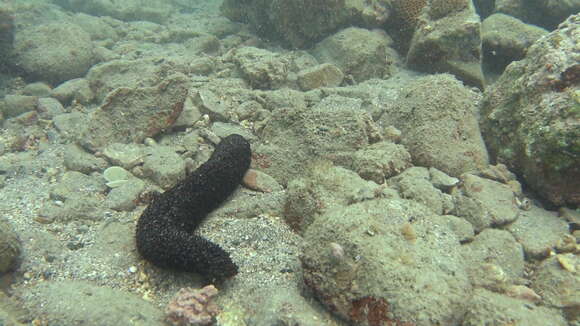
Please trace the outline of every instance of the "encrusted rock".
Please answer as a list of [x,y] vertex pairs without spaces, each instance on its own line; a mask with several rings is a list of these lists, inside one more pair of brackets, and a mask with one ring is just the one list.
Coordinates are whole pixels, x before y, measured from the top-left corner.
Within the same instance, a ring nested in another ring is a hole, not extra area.
[[21,251],[21,245],[16,234],[10,225],[2,218],[0,221],[0,275],[9,271],[15,268],[19,259]]
[[381,78],[391,73],[394,65],[400,61],[399,57],[396,53],[390,46],[392,42],[391,38],[385,34],[375,31],[371,31],[361,28],[351,27],[342,30],[326,38],[317,44],[312,52],[319,62],[331,63],[337,66],[345,75],[350,75],[357,82],[363,81],[372,78]]
[[332,64],[327,63],[308,68],[299,72],[297,77],[299,86],[302,90],[306,91],[322,87],[333,87],[340,86],[344,78],[344,74],[342,72],[339,68]]
[[252,87],[262,89],[272,89],[280,87],[286,80],[288,72],[288,62],[281,55],[262,49],[251,47],[244,47],[237,50],[234,56],[234,60],[247,81]]
[[[305,283],[322,303],[337,315],[353,324],[366,326],[383,325],[413,325],[424,326],[436,324],[448,325],[459,324],[463,317],[465,304],[470,295],[471,289],[459,250],[458,240],[440,217],[431,213],[423,206],[408,200],[396,199],[373,199],[332,210],[316,218],[306,231],[304,251],[302,258]],[[341,259],[337,259],[336,244],[342,247]]]
[[[452,11],[443,17],[432,17],[425,11],[420,17],[407,54],[407,63],[411,68],[427,72],[449,72],[467,84],[483,89],[485,83],[481,66],[482,61],[481,22],[472,5],[469,5],[456,12]],[[436,1],[437,4],[443,1]]]
[[[486,229],[477,235],[473,242],[463,245],[461,248],[464,259],[464,263],[469,273],[471,281],[474,286],[480,286],[495,290],[499,289],[508,284],[518,283],[524,275],[524,253],[523,248],[509,232],[497,229]],[[494,272],[494,270],[498,271],[499,275]]]
[[384,101],[386,109],[378,122],[384,126],[393,125],[402,132],[402,143],[412,156],[414,165],[434,167],[452,176],[457,177],[465,172],[476,170],[488,166],[488,155],[482,139],[477,118],[477,108],[476,103],[480,99],[480,95],[464,86],[452,76],[445,74],[418,78],[402,87],[396,101]]
[[523,246],[527,257],[537,259],[547,258],[557,245],[559,241],[569,234],[568,224],[553,213],[532,205],[529,210],[521,212],[519,218],[513,223],[506,227]]
[[484,59],[486,63],[494,70],[503,68],[513,61],[519,60],[523,59],[528,48],[538,39],[548,33],[545,29],[532,25],[526,24],[514,17],[499,13],[490,16],[483,21],[482,26],[482,35]]
[[510,64],[497,82],[486,90],[481,107],[481,122],[482,132],[492,158],[507,165],[510,170],[522,176],[528,185],[553,204],[560,205],[567,204],[580,205],[580,124],[580,53],[577,40],[580,39],[580,15],[573,15],[555,31],[540,39],[529,48],[525,59]]
[[68,23],[52,23],[28,28],[18,32],[14,43],[15,61],[29,76],[53,83],[56,83],[83,76],[95,61],[90,35],[76,25]]
[[472,224],[478,232],[488,227],[498,225],[505,225],[516,220],[520,213],[513,190],[507,185],[495,181],[482,178],[469,174],[465,174],[461,176],[461,183],[458,188],[453,194],[456,209],[455,214],[464,218]]
[[[531,303],[524,301],[520,298],[514,298],[504,295],[496,293],[481,288],[475,290],[474,296],[469,300],[463,325],[484,325],[492,320],[497,321],[502,320],[506,320],[517,325],[538,326],[550,325],[553,326],[564,326],[568,325],[558,310],[542,306],[531,305]],[[530,306],[535,307],[530,310]]]
[[82,146],[92,151],[96,151],[111,143],[120,142],[124,143],[141,142],[148,137],[152,137],[164,130],[171,127],[181,113],[188,91],[189,80],[183,75],[177,74],[169,77],[154,87],[138,87],[134,88],[122,87],[111,92],[99,108],[91,112],[88,123],[82,129],[79,140]]

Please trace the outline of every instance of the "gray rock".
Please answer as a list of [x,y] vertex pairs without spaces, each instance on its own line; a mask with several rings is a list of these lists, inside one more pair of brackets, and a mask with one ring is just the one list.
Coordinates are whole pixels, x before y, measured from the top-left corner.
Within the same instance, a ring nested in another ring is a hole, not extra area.
[[37,111],[42,119],[52,119],[58,115],[63,114],[65,110],[62,104],[57,100],[53,98],[48,97],[38,98]]
[[495,181],[482,178],[469,174],[465,174],[461,176],[461,184],[453,193],[454,200],[456,205],[455,215],[462,217],[471,223],[477,232],[492,226],[503,225],[516,221],[520,214],[520,210],[516,203],[516,198],[512,189],[507,185]]
[[147,149],[145,146],[138,144],[132,144],[112,143],[104,148],[102,152],[103,156],[113,164],[124,168],[130,170],[137,165],[142,163],[144,158],[147,154]]
[[577,45],[580,38],[580,15],[574,15],[555,31],[540,39],[530,47],[525,58],[509,65],[498,81],[486,90],[481,105],[481,126],[483,135],[492,158],[507,165],[510,170],[523,177],[528,185],[546,199],[556,205],[580,205],[580,160],[580,117],[578,93],[580,92],[579,66],[580,54]]
[[86,124],[88,119],[85,113],[78,112],[65,113],[57,115],[53,118],[53,122],[55,127],[59,132],[65,139],[72,139],[78,137],[79,131],[79,126],[82,126]]
[[352,157],[352,161],[349,167],[356,172],[364,179],[371,180],[379,184],[383,184],[388,179],[400,173],[406,169],[412,166],[411,157],[407,150],[401,145],[383,141],[369,145],[353,153]]
[[409,199],[422,204],[429,208],[433,213],[441,215],[450,213],[454,208],[454,204],[451,196],[434,187],[430,180],[430,175],[428,169],[423,167],[411,167],[400,174],[388,180],[389,186],[397,190],[402,198]]
[[94,92],[97,101],[103,101],[110,92],[120,87],[148,87],[156,85],[162,80],[159,74],[159,67],[155,66],[151,61],[143,59],[137,60],[120,60],[120,59],[103,63],[95,66],[88,71],[86,78],[89,82],[91,88]]
[[484,59],[487,64],[497,69],[502,69],[513,61],[519,60],[523,59],[528,48],[538,39],[549,32],[544,29],[533,25],[526,24],[514,17],[498,13],[492,15],[484,20],[482,24],[482,36]]
[[194,124],[202,118],[202,113],[199,107],[193,104],[191,97],[192,96],[188,96],[185,101],[183,109],[181,113],[175,122],[174,125],[175,128],[185,128],[193,126]]
[[[61,200],[49,201],[44,204],[38,214],[37,221],[44,224],[47,224],[55,222],[65,223],[70,222],[77,222],[89,224],[91,222],[103,220],[104,216],[105,216],[101,207],[102,200],[93,194],[75,193],[69,193],[63,203]],[[78,249],[84,246],[84,243],[80,242],[78,243],[74,243],[74,248]]]
[[78,26],[70,23],[53,23],[24,29],[18,33],[14,44],[15,62],[30,76],[51,83],[59,83],[63,81],[83,76],[94,63],[93,46],[89,35]]
[[144,20],[159,23],[165,22],[174,10],[170,3],[138,0],[126,0],[121,3],[117,3],[106,0],[59,0],[60,4],[75,11],[83,12],[90,15],[97,16],[108,16],[125,21],[139,21]]
[[462,218],[452,215],[443,215],[444,220],[446,220],[448,226],[455,234],[458,238],[461,243],[465,242],[472,241],[474,237],[475,233],[473,226],[469,222]]
[[64,164],[66,168],[72,171],[76,171],[80,172],[84,174],[88,174],[95,171],[101,171],[107,167],[107,161],[102,158],[96,157],[92,154],[88,153],[78,146],[73,144],[66,145],[66,148],[64,154]]
[[333,87],[340,86],[344,78],[344,75],[340,69],[334,65],[326,63],[305,69],[299,72],[297,78],[298,83],[301,89],[305,91],[323,87]]
[[236,124],[219,122],[215,122],[211,127],[211,131],[216,135],[221,138],[223,138],[231,134],[235,133],[241,135],[247,139],[248,141],[253,142],[257,141],[257,137],[248,129]]
[[233,59],[247,82],[254,88],[263,89],[275,89],[280,87],[286,82],[289,66],[289,61],[280,55],[266,50],[252,47],[241,47],[235,53]]
[[50,192],[50,198],[54,200],[66,201],[74,196],[80,195],[89,197],[93,196],[97,193],[103,193],[107,189],[103,180],[92,177],[76,171],[69,171],[64,173],[61,179],[57,184],[53,186]]
[[51,95],[62,103],[68,104],[73,100],[83,104],[86,104],[90,102],[95,98],[94,94],[90,87],[88,80],[83,78],[77,78],[65,82],[59,85],[53,89]]
[[73,18],[74,22],[90,35],[92,40],[106,40],[115,41],[119,39],[119,35],[123,31],[119,28],[123,25],[118,21],[108,16],[101,16],[101,17],[91,14],[77,13]]
[[559,311],[545,307],[535,306],[531,310],[529,301],[520,300],[503,295],[488,291],[484,289],[476,289],[468,305],[465,318],[462,325],[467,326],[484,325],[501,321],[522,325],[533,326],[542,326],[547,325],[560,326],[564,326],[568,325],[562,316]]
[[33,315],[42,315],[50,324],[61,325],[75,325],[81,323],[87,326],[126,324],[131,324],[133,320],[138,320],[142,326],[162,326],[163,313],[154,304],[144,300],[134,294],[121,290],[96,285],[86,281],[47,281],[19,290],[18,296],[30,310]]
[[431,167],[429,169],[430,177],[430,181],[433,185],[435,187],[443,191],[448,191],[459,183],[459,178],[451,177],[443,172],[435,168]]
[[495,11],[515,17],[525,22],[540,26],[550,30],[556,29],[558,25],[567,19],[570,15],[574,15],[580,12],[580,0],[549,0],[539,1],[511,0],[495,0]]
[[349,164],[352,153],[368,145],[370,136],[376,127],[371,119],[370,115],[360,109],[361,100],[335,96],[329,96],[311,108],[298,107],[292,108],[281,108],[273,112],[271,118],[267,123],[262,132],[262,138],[265,142],[254,147],[253,151],[258,156],[257,163],[261,170],[274,177],[279,182],[284,185],[295,176],[300,175],[308,163],[321,158],[328,159],[338,164]]
[[[492,287],[492,289],[498,288],[506,284],[511,283],[519,284],[520,280],[524,277],[524,253],[523,248],[509,232],[497,229],[486,229],[477,235],[473,241],[462,246],[461,249],[464,261],[464,265],[468,270],[472,284],[476,286]],[[495,275],[490,271],[494,269],[500,271],[501,279],[497,279]]]
[[162,146],[157,146],[143,159],[143,174],[152,180],[158,185],[166,189],[174,185],[185,177],[186,167],[184,160],[170,147]]
[[102,105],[97,109],[91,112],[88,123],[83,126],[78,142],[84,147],[92,151],[96,151],[112,143],[119,142],[123,143],[142,142],[145,138],[155,136],[172,125],[183,110],[183,105],[188,92],[189,81],[185,76],[178,74],[169,77],[154,87],[118,88],[109,94]]
[[[304,232],[317,216],[335,208],[383,196],[384,190],[389,188],[383,186],[379,187],[376,183],[361,179],[355,172],[340,167],[334,166],[328,162],[313,163],[300,177],[292,180],[287,186],[287,195],[284,207],[284,218],[291,227],[297,231]],[[391,190],[395,196],[396,192]]]
[[450,229],[442,222],[441,217],[434,215],[422,205],[404,199],[376,199],[353,204],[341,209],[332,210],[316,218],[306,231],[304,253],[302,257],[305,283],[325,306],[339,316],[354,324],[366,326],[391,323],[412,323],[419,326],[438,324],[447,325],[459,324],[463,317],[466,301],[470,296],[471,288],[459,249],[458,240]]
[[359,82],[372,78],[382,78],[386,76],[390,73],[390,63],[400,61],[394,52],[389,47],[393,41],[386,34],[359,28],[352,27],[341,30],[337,33],[326,38],[315,46],[312,52],[318,61],[322,63],[331,63],[335,65],[346,75],[350,75],[354,81]]
[[197,109],[202,114],[208,114],[208,116],[214,120],[221,121],[229,121],[229,111],[227,106],[222,104],[217,96],[210,90],[205,89],[201,89],[191,94],[191,99],[192,103]]
[[105,205],[109,208],[119,211],[131,211],[135,208],[138,201],[140,195],[145,189],[145,183],[137,178],[132,178],[118,187],[112,189],[107,195],[105,201]]
[[377,122],[385,126],[393,126],[402,132],[402,143],[412,156],[414,165],[434,167],[453,177],[457,177],[463,173],[486,167],[488,163],[488,155],[482,139],[477,118],[477,110],[476,103],[481,98],[478,94],[464,86],[452,76],[447,74],[421,77],[405,85],[398,94],[396,101],[390,100],[383,103],[386,107],[385,112]]
[[532,281],[531,286],[537,293],[541,293],[543,301],[547,306],[559,308],[569,313],[568,319],[572,322],[578,322],[579,317],[577,312],[580,305],[580,276],[578,272],[580,265],[580,259],[578,255],[570,254],[559,254],[544,260],[535,271]]
[[3,219],[0,219],[0,275],[12,270],[16,267],[19,260],[20,256],[22,250],[20,242],[16,234],[8,222]]
[[323,38],[347,26],[359,26],[370,29],[383,27],[391,14],[390,2],[375,1],[371,2],[362,0],[340,1],[315,0],[311,1],[295,0],[277,0],[265,2],[261,0],[249,0],[242,3],[235,0],[225,0],[222,5],[222,13],[231,20],[248,23],[262,36],[280,42],[289,47],[296,48],[307,48]]
[[34,96],[18,95],[14,95],[10,94],[6,95],[2,101],[0,101],[0,110],[5,118],[15,117],[21,114],[32,111],[36,110],[38,103],[38,97]]
[[558,217],[553,213],[532,205],[530,210],[522,211],[518,219],[513,223],[509,225],[506,229],[512,233],[518,242],[522,244],[527,257],[531,259],[542,259],[546,258],[551,254],[558,243],[565,235],[569,234],[568,223]]
[[51,91],[51,87],[48,85],[44,83],[40,82],[34,82],[36,83],[27,84],[22,91],[24,95],[40,97],[47,97],[50,95]]
[[[427,10],[421,14],[407,54],[407,65],[411,68],[430,73],[451,73],[467,84],[483,89],[485,83],[481,65],[482,61],[481,22],[470,1],[461,1],[470,4],[457,12],[453,10],[457,2],[450,6],[445,5],[444,1],[438,0],[429,5]],[[438,7],[443,7],[445,10],[434,10]],[[435,16],[432,11],[438,12]]]

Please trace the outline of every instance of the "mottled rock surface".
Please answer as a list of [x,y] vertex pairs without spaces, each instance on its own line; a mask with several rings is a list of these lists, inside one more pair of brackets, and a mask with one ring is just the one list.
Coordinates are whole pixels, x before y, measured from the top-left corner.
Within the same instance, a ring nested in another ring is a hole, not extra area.
[[532,309],[529,308],[530,304],[529,302],[512,298],[492,292],[480,288],[476,290],[468,305],[468,311],[462,324],[465,326],[486,325],[485,324],[502,322],[533,326],[542,326],[546,325],[561,326],[569,325],[557,310],[544,307],[538,307],[536,306]]
[[145,138],[154,136],[174,123],[183,110],[183,105],[187,95],[189,82],[184,75],[172,75],[154,87],[120,87],[110,93],[99,108],[91,113],[88,122],[80,132],[79,141],[84,148],[95,151],[115,142],[127,143],[132,142],[142,142]]
[[500,70],[513,61],[519,60],[523,59],[528,48],[538,39],[548,33],[545,29],[533,25],[527,24],[516,18],[505,14],[498,13],[490,16],[483,21],[482,26],[482,33],[483,51],[485,63],[491,68],[495,70]]
[[461,84],[458,80],[450,75],[443,74],[420,78],[405,85],[401,90],[396,101],[385,102],[386,110],[378,122],[384,126],[393,125],[402,132],[402,143],[410,153],[415,165],[434,167],[452,176],[456,177],[465,172],[476,170],[487,165],[488,157],[480,132],[477,120],[477,110],[476,103],[479,99],[479,95]]
[[402,325],[406,323],[423,326],[438,324],[458,324],[462,318],[471,289],[454,233],[442,221],[419,204],[403,199],[376,199],[353,204],[338,210],[332,210],[317,218],[308,228],[305,235],[305,249],[302,259],[305,282],[325,306],[347,321],[355,324],[368,326],[393,323]]
[[372,78],[382,78],[387,76],[393,72],[394,67],[400,60],[395,51],[391,48],[392,42],[391,38],[384,33],[353,27],[349,27],[338,32],[326,38],[320,42],[313,48],[312,53],[320,62],[333,64],[340,68],[343,73],[355,81],[360,82]]
[[0,275],[5,273],[15,268],[20,257],[21,250],[21,245],[16,234],[13,229],[8,222],[1,218],[0,223]]
[[430,4],[427,9],[419,16],[416,28],[407,55],[407,65],[413,69],[431,73],[444,72],[452,74],[467,84],[483,89],[485,84],[481,65],[482,59],[481,22],[472,5],[461,5],[472,1],[461,0],[449,2],[438,0]]
[[516,173],[522,176],[527,183],[544,198],[557,205],[569,204],[578,205],[580,200],[580,123],[580,51],[577,45],[580,38],[580,15],[573,16],[557,30],[542,38],[529,48],[525,59],[509,65],[498,81],[485,92],[481,107],[481,126],[484,137],[492,158],[505,164]]
[[17,33],[14,44],[15,63],[31,77],[52,83],[59,83],[74,78],[83,76],[95,62],[94,47],[90,39],[90,35],[77,25],[69,23],[52,23],[23,29]]

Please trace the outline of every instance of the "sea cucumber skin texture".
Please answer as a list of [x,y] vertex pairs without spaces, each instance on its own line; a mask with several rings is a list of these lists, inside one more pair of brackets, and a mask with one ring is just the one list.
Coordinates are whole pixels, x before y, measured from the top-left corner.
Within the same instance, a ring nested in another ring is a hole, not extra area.
[[217,245],[192,233],[210,212],[215,209],[235,191],[251,163],[251,151],[249,143],[240,135],[234,134],[224,138],[216,147],[210,159],[172,188],[155,197],[139,218],[136,230],[136,247],[141,256],[158,267],[200,273],[209,280],[220,282],[237,274],[238,268],[225,251]]

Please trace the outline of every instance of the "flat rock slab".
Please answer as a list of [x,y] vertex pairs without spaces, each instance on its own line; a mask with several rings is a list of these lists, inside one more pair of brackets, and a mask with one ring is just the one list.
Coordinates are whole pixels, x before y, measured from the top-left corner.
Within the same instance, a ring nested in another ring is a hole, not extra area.
[[132,88],[122,87],[113,90],[105,99],[103,104],[91,114],[87,125],[81,133],[79,141],[82,146],[92,151],[96,151],[112,143],[139,143],[148,137],[153,137],[165,129],[171,127],[183,109],[183,105],[187,96],[189,83],[186,77],[182,75],[175,75],[153,87]]

